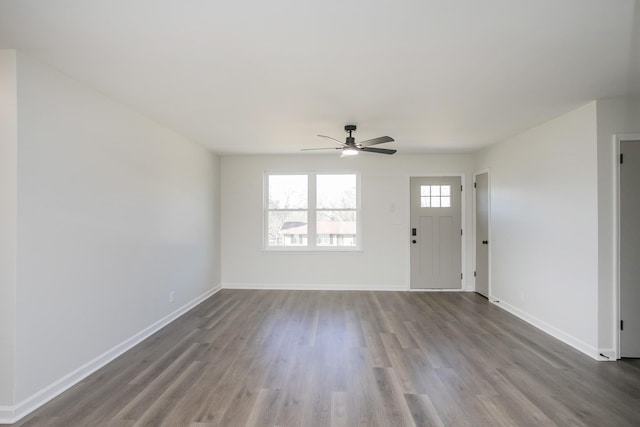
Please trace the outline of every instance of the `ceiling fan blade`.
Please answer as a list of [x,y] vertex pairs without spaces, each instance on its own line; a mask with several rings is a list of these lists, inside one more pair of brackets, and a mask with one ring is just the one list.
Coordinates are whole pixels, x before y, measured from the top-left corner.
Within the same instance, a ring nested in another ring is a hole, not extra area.
[[330,139],[340,144],[341,145],[346,145],[345,143],[334,138],[329,136],[323,135],[316,135],[319,137]]
[[394,139],[388,136],[383,136],[376,138],[367,140],[359,142],[357,145],[364,147],[370,146],[378,144],[390,142],[394,141]]
[[397,151],[398,150],[387,149],[375,148],[363,147],[359,150],[362,151],[371,152],[375,153],[386,154],[390,155],[396,153]]
[[307,151],[324,150],[340,150],[343,148],[339,147],[326,147],[324,148],[315,148],[301,149],[301,151]]

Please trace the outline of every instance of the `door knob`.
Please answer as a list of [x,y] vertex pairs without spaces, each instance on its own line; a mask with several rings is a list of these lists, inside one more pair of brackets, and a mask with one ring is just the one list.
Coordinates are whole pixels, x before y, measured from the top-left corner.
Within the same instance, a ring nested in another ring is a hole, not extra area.
[[483,239],[482,244],[488,245],[488,240],[484,240]]
[[414,244],[418,242],[416,240],[412,240],[413,245]]

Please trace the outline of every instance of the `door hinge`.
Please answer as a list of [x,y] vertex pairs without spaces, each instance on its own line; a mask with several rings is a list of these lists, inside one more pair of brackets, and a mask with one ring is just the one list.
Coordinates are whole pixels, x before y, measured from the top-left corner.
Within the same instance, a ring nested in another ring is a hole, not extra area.
[[477,188],[477,184],[478,183],[474,182],[474,188]]
[[622,320],[620,320],[620,329],[621,331],[624,330],[624,321]]
[[624,157],[623,153],[620,153],[620,164],[623,164],[623,157]]
[[477,271],[474,271],[474,277],[477,277]]
[[461,228],[461,236],[463,236],[463,231]]
[[461,273],[461,280],[463,280],[463,273]]
[[461,193],[463,190],[463,185],[461,185],[460,187],[461,189]]

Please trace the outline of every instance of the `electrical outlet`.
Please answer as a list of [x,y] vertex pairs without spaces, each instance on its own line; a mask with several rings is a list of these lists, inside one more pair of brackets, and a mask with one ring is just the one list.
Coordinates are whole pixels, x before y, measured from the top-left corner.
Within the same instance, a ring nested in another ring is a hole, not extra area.
[[169,294],[169,302],[172,303],[174,302],[175,298],[175,291],[171,291]]

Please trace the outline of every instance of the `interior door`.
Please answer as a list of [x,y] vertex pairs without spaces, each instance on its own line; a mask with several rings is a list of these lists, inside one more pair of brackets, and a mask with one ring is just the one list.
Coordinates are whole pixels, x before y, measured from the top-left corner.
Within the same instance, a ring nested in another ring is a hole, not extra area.
[[488,298],[489,296],[489,231],[489,190],[488,173],[476,174],[475,189],[475,222],[476,226],[475,245],[476,260],[475,279],[475,288],[476,292]]
[[462,281],[461,252],[461,177],[412,177],[410,182],[411,200],[411,228],[410,232],[411,246],[411,289],[460,289]]
[[640,357],[640,199],[640,141],[621,141],[620,146],[622,160],[620,167],[620,321],[620,357]]

